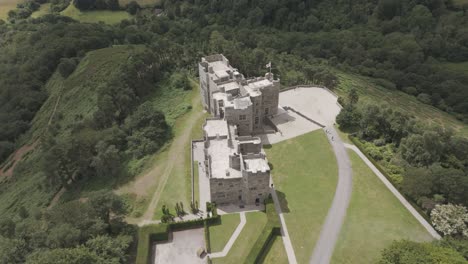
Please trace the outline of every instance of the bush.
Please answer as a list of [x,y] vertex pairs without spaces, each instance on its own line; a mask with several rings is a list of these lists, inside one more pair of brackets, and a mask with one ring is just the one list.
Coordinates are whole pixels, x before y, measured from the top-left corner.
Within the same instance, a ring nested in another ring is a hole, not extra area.
[[131,1],[127,6],[127,8],[126,8],[128,13],[132,15],[135,15],[141,8],[139,4],[135,1]]
[[63,58],[65,59],[61,59],[59,64],[58,66],[58,70],[60,74],[63,78],[66,78],[73,73],[77,65],[77,62],[72,58]]

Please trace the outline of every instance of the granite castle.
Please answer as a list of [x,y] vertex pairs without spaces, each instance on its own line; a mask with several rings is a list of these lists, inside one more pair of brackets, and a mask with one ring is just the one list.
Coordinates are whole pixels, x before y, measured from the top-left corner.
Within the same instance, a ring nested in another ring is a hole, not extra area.
[[270,184],[270,168],[260,138],[256,135],[267,132],[265,124],[269,117],[274,116],[278,110],[278,105],[280,84],[279,80],[275,80],[272,73],[268,73],[263,77],[247,79],[229,64],[228,60],[220,54],[203,57],[199,65],[200,87],[203,106],[213,116],[207,119],[203,127],[204,133],[204,147],[205,159],[204,166],[210,180],[210,193],[211,201],[220,204],[237,204],[242,205],[260,203],[268,196]]

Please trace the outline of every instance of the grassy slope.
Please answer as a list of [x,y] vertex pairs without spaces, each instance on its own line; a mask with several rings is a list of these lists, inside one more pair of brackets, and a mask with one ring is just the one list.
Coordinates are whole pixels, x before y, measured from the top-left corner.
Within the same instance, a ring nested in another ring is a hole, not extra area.
[[282,237],[280,236],[276,236],[273,241],[271,246],[264,260],[263,261],[264,264],[289,264],[286,252],[283,244]]
[[[271,149],[266,149],[267,156],[273,168],[272,172],[275,185],[281,199],[286,201],[288,205],[282,204],[286,222],[298,262],[305,263],[309,260],[318,237],[335,192],[338,171],[335,157],[323,131],[319,130],[273,145]],[[285,199],[281,198],[284,193]]]
[[267,221],[267,217],[265,213],[261,212],[252,212],[246,214],[246,218],[247,222],[239,236],[226,257],[213,259],[213,264],[234,264],[243,263],[248,255],[253,245],[257,240]]
[[31,15],[32,18],[37,18],[50,13],[51,12],[50,9],[51,4],[49,3],[44,3],[46,4],[42,4],[38,10],[34,11]]
[[420,102],[414,97],[399,91],[393,91],[386,89],[374,84],[367,78],[352,74],[338,72],[338,76],[340,83],[336,91],[341,96],[345,97],[351,88],[357,88],[361,100],[369,102],[384,102],[396,109],[410,114],[424,121],[452,128],[461,135],[468,136],[468,125],[461,122],[456,119],[451,115],[429,105],[424,104]]
[[1,0],[0,3],[0,19],[4,20],[6,21],[8,17],[8,12],[16,8],[17,4],[22,2],[25,0]]
[[388,246],[393,240],[406,239],[418,241],[427,241],[431,240],[431,236],[384,185],[377,177],[354,152],[349,151],[350,158],[352,163],[353,173],[353,191],[351,200],[346,219],[344,224],[333,256],[332,263],[345,263],[349,264],[368,263],[376,263],[380,255],[382,249]]
[[[32,127],[24,137],[24,141],[32,142],[32,139],[38,138],[45,130],[50,117],[54,110],[58,97],[61,96],[56,112],[56,116],[61,116],[61,118],[55,120],[63,130],[60,136],[67,136],[67,127],[71,124],[75,122],[75,117],[78,113],[84,116],[90,116],[96,109],[96,83],[100,83],[106,80],[112,71],[113,73],[127,58],[132,47],[124,46],[119,47],[103,49],[91,52],[84,58],[77,68],[75,72],[66,79],[63,79],[57,72],[52,76],[45,87],[49,94],[49,97],[38,112],[32,122]],[[55,190],[44,187],[44,175],[40,174],[39,169],[40,152],[36,150],[27,155],[25,159],[18,165],[17,170],[22,168],[26,169],[20,173],[16,173],[12,179],[7,183],[0,184],[0,214],[16,211],[22,204],[27,208],[34,209],[47,206],[54,194]]]
[[211,252],[217,252],[222,251],[229,239],[232,235],[234,231],[240,223],[240,218],[239,214],[229,214],[221,216],[221,223],[218,225],[213,225],[209,227],[210,243],[211,248]]

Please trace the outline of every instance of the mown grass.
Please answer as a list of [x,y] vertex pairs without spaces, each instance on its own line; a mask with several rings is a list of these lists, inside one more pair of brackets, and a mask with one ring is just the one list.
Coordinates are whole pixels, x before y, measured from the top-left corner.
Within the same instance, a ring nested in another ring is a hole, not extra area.
[[468,137],[468,125],[463,123],[455,118],[455,117],[432,106],[419,102],[415,97],[396,90],[392,90],[386,89],[375,84],[368,78],[352,74],[341,72],[336,72],[340,82],[335,91],[338,95],[346,97],[349,91],[353,88],[357,89],[360,99],[365,102],[380,103],[384,103],[392,106],[393,109],[412,115],[425,123],[435,124],[454,129],[454,131],[463,136]]
[[351,160],[353,172],[353,190],[350,204],[348,209],[346,218],[339,237],[333,256],[332,262],[337,264],[342,263],[350,264],[367,263],[376,263],[380,257],[381,251],[395,240],[405,239],[417,241],[429,241],[433,238],[423,227],[386,187],[370,169],[360,158],[357,154],[352,151],[348,151]]
[[282,237],[280,236],[275,236],[275,237],[269,250],[264,260],[263,261],[264,264],[289,264],[286,252],[283,244]]
[[233,264],[244,263],[250,251],[257,239],[260,235],[263,229],[267,222],[267,215],[263,212],[252,212],[246,214],[246,218],[247,222],[242,231],[229,252],[226,257],[220,258],[216,258],[212,260],[214,264]]
[[224,247],[230,238],[240,222],[240,214],[228,214],[221,216],[221,223],[218,225],[213,225],[209,226],[209,231],[211,251],[212,253],[222,251]]
[[90,23],[94,23],[103,22],[107,24],[116,24],[120,22],[125,19],[130,19],[131,15],[128,12],[124,11],[99,10],[95,11],[87,11],[85,12],[78,9],[71,3],[67,8],[60,13],[61,15],[70,17],[77,20],[81,22]]
[[338,170],[334,154],[323,131],[319,130],[301,136],[272,145],[271,149],[266,149],[266,154],[272,166],[272,175],[280,200],[296,256],[299,263],[307,263],[317,240],[334,195],[337,182]]

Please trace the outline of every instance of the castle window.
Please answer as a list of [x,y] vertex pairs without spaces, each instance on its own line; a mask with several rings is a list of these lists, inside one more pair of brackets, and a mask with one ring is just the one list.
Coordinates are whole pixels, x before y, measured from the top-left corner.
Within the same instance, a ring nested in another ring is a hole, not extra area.
[[239,120],[246,120],[246,115],[239,115]]
[[258,124],[259,122],[259,117],[255,117],[255,124]]
[[269,108],[265,108],[265,115],[268,115],[269,113]]
[[222,186],[223,185],[221,181],[220,183],[219,181],[218,186]]

